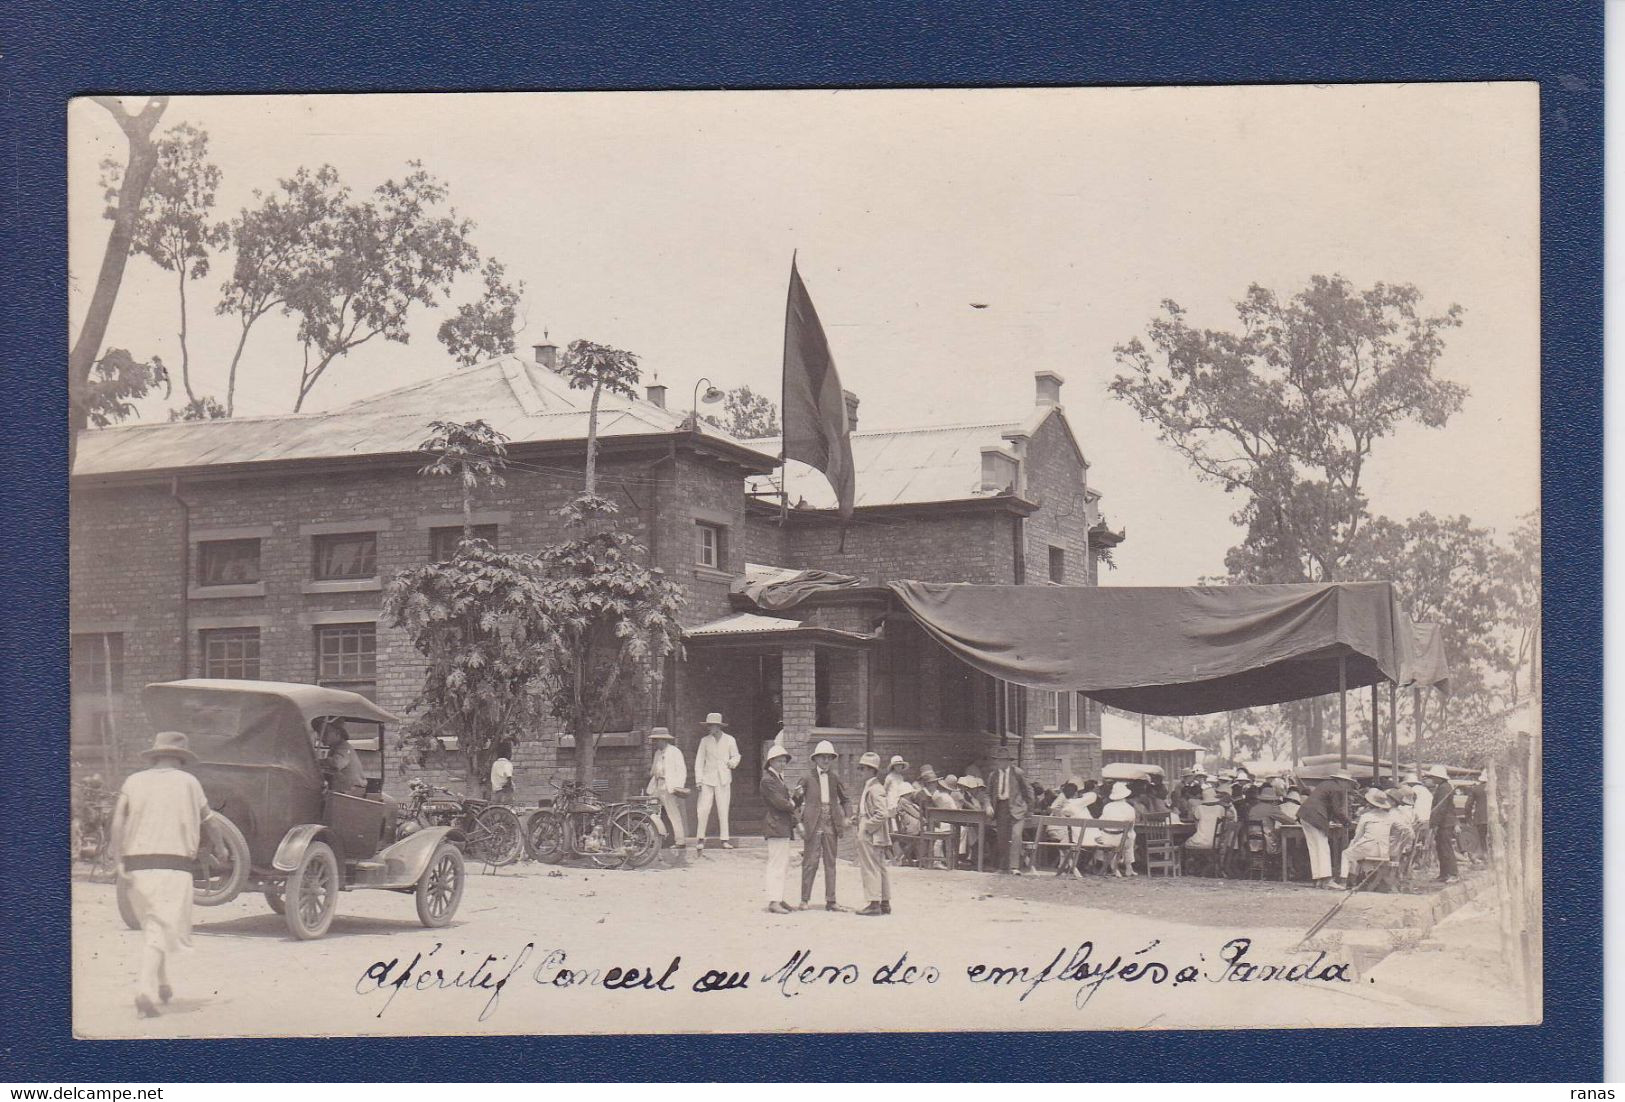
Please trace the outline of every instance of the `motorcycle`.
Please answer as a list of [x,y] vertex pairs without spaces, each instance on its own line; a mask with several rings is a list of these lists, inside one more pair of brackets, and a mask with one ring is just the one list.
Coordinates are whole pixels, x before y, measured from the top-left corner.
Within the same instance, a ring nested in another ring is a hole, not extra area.
[[603,803],[586,785],[554,782],[560,794],[551,807],[542,807],[527,817],[525,835],[534,859],[556,864],[572,857],[585,857],[601,868],[645,868],[658,857],[662,835],[656,821],[658,799],[646,796],[615,803]]
[[72,793],[70,827],[70,843],[73,860],[90,863],[92,880],[110,880],[114,878],[116,867],[111,842],[111,823],[118,792],[105,787],[97,776],[75,784]]
[[461,849],[471,857],[495,868],[512,864],[522,856],[525,848],[525,833],[518,816],[511,808],[468,797],[414,778],[409,784],[410,793],[395,830],[396,842],[425,827],[440,826],[450,827],[462,834]]

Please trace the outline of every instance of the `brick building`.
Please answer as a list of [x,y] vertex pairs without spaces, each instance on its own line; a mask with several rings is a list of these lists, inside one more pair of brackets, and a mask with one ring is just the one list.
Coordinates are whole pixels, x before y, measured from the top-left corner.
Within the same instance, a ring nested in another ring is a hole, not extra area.
[[[1024,763],[1041,779],[1099,772],[1099,715],[1079,696],[1030,691],[976,674],[927,638],[888,598],[887,580],[1096,584],[1101,553],[1122,539],[1104,524],[1080,447],[1060,405],[1060,376],[1038,373],[1033,414],[1023,422],[853,433],[858,498],[854,522],[843,530],[821,475],[791,468],[789,512],[780,515],[776,441],[739,441],[666,408],[664,387],[650,386],[642,399],[605,398],[600,412],[600,485],[657,565],[686,589],[687,656],[670,670],[662,700],[628,700],[623,720],[600,740],[599,773],[613,796],[641,786],[649,725],[666,721],[691,755],[705,711],[723,711],[745,752],[735,796],[741,823],[753,819],[760,748],[781,727],[800,765],[813,739],[831,738],[847,766],[867,746],[957,772],[1003,737],[1018,742]],[[452,553],[459,535],[461,499],[451,480],[420,477],[418,447],[432,421],[483,418],[512,439],[506,486],[481,489],[474,522],[502,550],[536,550],[563,537],[556,511],[581,485],[588,398],[556,375],[557,348],[548,344],[321,413],[189,423],[133,424],[81,434],[70,503],[73,758],[118,772],[153,735],[138,702],[143,684],[189,676],[307,681],[354,689],[403,714],[421,685],[421,661],[404,635],[378,619],[382,591],[395,572]],[[860,584],[814,595],[788,609],[762,610],[739,591],[748,568],[819,569],[854,576]],[[516,780],[522,799],[545,795],[547,779],[572,767],[571,740],[547,729],[517,748]],[[422,769],[441,782],[463,786],[461,756],[449,753],[412,765],[388,748],[390,788]]]

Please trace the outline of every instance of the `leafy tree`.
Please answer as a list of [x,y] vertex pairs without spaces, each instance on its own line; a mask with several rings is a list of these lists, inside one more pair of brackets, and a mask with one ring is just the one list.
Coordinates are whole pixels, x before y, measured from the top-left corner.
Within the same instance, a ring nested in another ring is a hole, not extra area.
[[92,374],[102,360],[101,350],[131,249],[144,196],[158,158],[152,133],[167,107],[168,97],[150,97],[138,113],[128,112],[117,97],[101,96],[92,98],[113,116],[127,140],[128,153],[115,201],[108,214],[113,223],[86,318],[70,351],[69,370],[70,411],[69,468],[76,450],[77,433],[91,422],[93,410],[100,410],[104,416],[108,407],[97,404],[105,399],[106,389],[93,393]]
[[1412,285],[1379,283],[1361,292],[1341,276],[1318,276],[1288,300],[1255,284],[1236,306],[1240,330],[1199,329],[1187,322],[1185,309],[1170,300],[1149,326],[1149,345],[1137,338],[1115,349],[1124,373],[1115,376],[1109,390],[1139,413],[1204,478],[1247,497],[1234,519],[1248,534],[1226,557],[1231,577],[1250,582],[1335,581],[1369,511],[1361,476],[1376,443],[1407,421],[1441,427],[1465,400],[1466,388],[1434,376],[1447,330],[1461,324],[1457,305],[1434,317],[1419,312],[1420,292]]
[[212,396],[203,396],[187,403],[180,409],[171,410],[169,418],[170,422],[191,421],[199,421],[219,419],[229,416],[224,406]]
[[307,228],[309,248],[299,250],[283,296],[283,311],[297,316],[304,357],[294,410],[298,411],[334,360],[375,337],[408,343],[407,314],[414,305],[435,306],[445,297],[457,275],[476,268],[479,253],[469,238],[474,225],[453,211],[437,213],[449,195],[445,185],[413,161],[406,177],[384,181],[366,201],[350,201],[348,189],[334,181],[333,215]]
[[427,564],[399,573],[386,590],[383,610],[395,627],[405,629],[427,664],[423,686],[409,708],[415,717],[402,733],[405,746],[420,756],[443,736],[457,736],[471,787],[484,775],[485,756],[498,741],[522,741],[539,721],[541,698],[532,692],[543,674],[545,626],[549,622],[548,587],[534,555],[498,552],[483,541],[463,541],[452,561]]
[[1393,581],[1406,611],[1413,620],[1438,622],[1452,665],[1452,696],[1470,702],[1482,687],[1484,671],[1499,666],[1497,580],[1494,569],[1496,549],[1490,530],[1474,526],[1466,515],[1440,519],[1426,511],[1404,523],[1378,517],[1366,525],[1344,569],[1347,577]]
[[545,629],[538,638],[546,674],[540,684],[550,712],[575,739],[577,783],[593,783],[596,746],[609,718],[617,714],[623,701],[657,683],[666,658],[681,651],[682,632],[677,617],[686,600],[682,587],[639,561],[647,552],[631,535],[608,528],[602,522],[615,512],[613,504],[588,492],[579,496],[561,510],[572,536],[538,556],[547,580],[545,587]]
[[746,384],[727,391],[724,400],[724,418],[706,414],[703,420],[739,439],[757,439],[779,435],[780,427],[777,406],[767,397],[757,394]]
[[1509,677],[1509,700],[1515,706],[1520,700],[1519,679],[1524,668],[1529,668],[1529,688],[1532,693],[1538,693],[1541,659],[1540,647],[1541,625],[1541,532],[1538,512],[1525,515],[1511,535],[1509,545],[1497,548],[1494,561],[1498,599],[1503,612],[1504,621],[1513,636],[1505,664]]
[[[588,498],[596,498],[596,473],[598,412],[603,391],[634,398],[640,374],[637,354],[584,340],[576,340],[570,344],[559,368],[570,388],[591,391],[584,487],[584,495]],[[593,514],[593,510],[579,510],[576,515],[584,522]]]
[[[183,122],[169,129],[156,143],[156,161],[135,222],[131,250],[152,260],[159,268],[176,274],[179,294],[179,335],[182,387],[190,408],[202,408],[190,377],[188,335],[187,284],[208,274],[212,252],[229,241],[229,227],[211,219],[222,171],[208,159],[208,134]],[[108,217],[115,217],[124,169],[117,161],[107,160],[102,163],[104,188],[109,202]]]
[[455,734],[463,751],[471,784],[483,775],[484,754],[500,740],[519,741],[539,716],[539,701],[530,691],[542,672],[543,653],[537,640],[544,634],[546,593],[542,571],[534,556],[500,553],[472,535],[472,502],[480,486],[502,486],[508,438],[481,420],[466,423],[435,421],[418,449],[432,457],[419,471],[423,477],[457,477],[462,500],[463,536],[453,559],[401,572],[390,585],[383,607],[395,626],[408,630],[415,647],[428,661],[424,685],[410,709],[419,714],[404,733],[408,746],[422,753],[438,735]]
[[81,396],[81,406],[91,426],[106,427],[135,414],[134,400],[143,397],[159,384],[164,386],[166,400],[170,394],[169,375],[160,358],[155,355],[149,362],[139,361],[126,349],[112,348],[96,362]]
[[500,473],[506,466],[508,436],[494,429],[482,419],[463,423],[436,420],[430,424],[431,434],[418,449],[435,457],[420,470],[420,474],[430,477],[456,477],[460,488],[463,519],[462,541],[472,540],[474,527],[472,517],[474,495],[480,485],[501,486],[506,482]]
[[509,284],[504,266],[493,258],[488,258],[483,269],[484,293],[477,301],[460,306],[455,316],[443,321],[438,331],[438,338],[458,363],[468,367],[515,350],[517,310],[525,288],[523,281]]
[[333,167],[325,165],[314,172],[302,167],[292,176],[280,180],[277,188],[269,193],[253,192],[259,206],[243,209],[228,226],[235,259],[230,277],[223,285],[215,313],[235,316],[241,328],[228,371],[225,407],[227,417],[233,414],[238,367],[251,329],[260,318],[285,303],[298,273],[316,265],[316,227],[329,227],[337,221],[348,195]]

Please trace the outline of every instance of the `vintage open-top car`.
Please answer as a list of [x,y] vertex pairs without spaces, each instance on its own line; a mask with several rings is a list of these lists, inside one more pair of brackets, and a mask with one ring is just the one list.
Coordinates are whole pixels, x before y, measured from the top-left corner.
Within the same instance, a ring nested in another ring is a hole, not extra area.
[[429,927],[449,924],[460,902],[466,874],[456,830],[430,826],[393,842],[393,802],[383,798],[383,754],[367,754],[376,775],[366,776],[364,796],[333,791],[323,765],[328,750],[319,735],[330,720],[342,720],[357,742],[374,734],[381,749],[383,726],[397,718],[357,693],[304,684],[238,680],[193,679],[147,685],[142,702],[154,729],[184,732],[199,760],[194,767],[214,814],[206,820],[194,900],[201,905],[220,905],[247,889],[259,890],[297,938],[322,937],[334,918],[338,893],[360,887],[415,893],[418,918]]

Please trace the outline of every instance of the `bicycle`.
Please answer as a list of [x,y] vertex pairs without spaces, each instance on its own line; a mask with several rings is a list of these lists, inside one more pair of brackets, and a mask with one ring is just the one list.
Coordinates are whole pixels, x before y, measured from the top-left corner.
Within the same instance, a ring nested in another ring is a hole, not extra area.
[[525,830],[517,814],[509,807],[470,797],[414,779],[409,783],[410,795],[403,809],[395,834],[396,841],[425,826],[449,826],[464,836],[458,846],[469,856],[491,867],[502,867],[516,862],[525,850]]
[[585,856],[599,868],[645,868],[658,857],[662,835],[656,821],[658,799],[648,795],[614,803],[604,803],[584,784],[552,782],[559,793],[552,806],[538,809],[527,818],[524,835],[535,860],[556,864],[570,857]]
[[110,881],[116,878],[117,868],[111,845],[111,824],[118,793],[103,786],[97,777],[85,782],[77,782],[73,785],[70,821],[70,841],[72,858],[76,861],[85,861],[90,864],[90,874],[93,881]]

